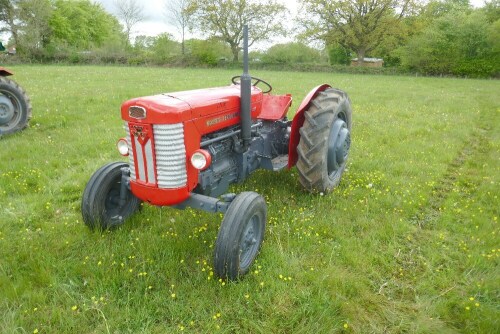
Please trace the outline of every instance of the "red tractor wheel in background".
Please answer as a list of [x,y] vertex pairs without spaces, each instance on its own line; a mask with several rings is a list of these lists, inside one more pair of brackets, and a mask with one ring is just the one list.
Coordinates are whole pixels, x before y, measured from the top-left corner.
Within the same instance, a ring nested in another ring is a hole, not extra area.
[[0,135],[12,133],[26,128],[31,117],[32,110],[30,100],[23,89],[13,81],[4,77],[0,77]]
[[299,158],[296,166],[298,170],[300,183],[309,191],[315,193],[323,192],[327,193],[337,186],[345,169],[350,147],[351,140],[350,135],[352,119],[352,111],[349,99],[345,93],[339,90],[331,88],[319,93],[312,101],[309,108],[305,113],[305,122],[300,130],[301,138],[297,150]]

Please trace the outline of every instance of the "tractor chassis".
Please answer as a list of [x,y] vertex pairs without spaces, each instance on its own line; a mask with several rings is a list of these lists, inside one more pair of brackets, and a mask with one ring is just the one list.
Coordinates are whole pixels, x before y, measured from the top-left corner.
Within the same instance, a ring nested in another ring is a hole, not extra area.
[[[189,208],[197,209],[212,213],[225,213],[229,206],[236,196],[234,193],[223,194],[220,199],[200,194],[191,193],[189,198],[179,204],[170,206],[170,207],[183,210]],[[122,167],[121,170],[122,174],[120,188],[120,193],[119,206],[123,206],[126,205],[127,198],[127,194],[131,191],[130,186],[130,167]]]

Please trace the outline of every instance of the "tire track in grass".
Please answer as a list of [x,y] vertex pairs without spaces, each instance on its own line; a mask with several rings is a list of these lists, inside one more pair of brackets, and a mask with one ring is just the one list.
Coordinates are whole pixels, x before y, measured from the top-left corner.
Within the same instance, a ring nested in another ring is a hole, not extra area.
[[[379,282],[378,294],[386,297],[401,314],[405,313],[404,309],[409,305],[418,311],[419,323],[428,321],[426,312],[419,299],[419,295],[422,295],[421,287],[425,278],[430,272],[428,255],[422,244],[431,242],[439,237],[433,229],[431,224],[437,222],[445,211],[443,207],[449,197],[457,188],[457,183],[464,174],[470,171],[469,163],[473,161],[483,161],[485,156],[491,151],[491,133],[493,129],[492,125],[485,126],[480,121],[473,130],[454,159],[449,163],[445,172],[441,178],[432,189],[428,204],[409,217],[409,221],[415,228],[409,231],[407,235],[400,237],[397,248],[397,253],[394,254],[394,269],[390,276]],[[446,324],[437,320],[432,322],[432,327],[438,332],[448,328]],[[457,287],[454,285],[445,289],[440,289],[438,295],[439,299]],[[471,193],[466,196],[471,196],[476,190],[475,186]],[[442,269],[437,266],[431,270]]]
[[[423,324],[432,332],[453,332],[465,326],[478,326],[478,322],[485,323],[480,317],[469,321],[467,317],[462,315],[463,295],[473,295],[475,290],[470,284],[473,280],[478,281],[481,274],[473,274],[474,264],[465,264],[466,257],[461,241],[472,237],[464,219],[474,213],[457,214],[457,222],[448,220],[444,215],[455,215],[457,209],[449,206],[451,200],[455,198],[461,205],[476,196],[488,173],[482,169],[495,149],[495,139],[497,128],[496,115],[490,113],[479,119],[456,156],[448,165],[445,172],[432,189],[427,205],[408,217],[412,227],[405,236],[401,235],[397,245],[397,252],[394,256],[394,269],[391,276],[380,282],[379,294],[387,298],[406,321],[403,329],[410,331],[412,323]],[[415,312],[412,317],[407,317],[405,307],[411,307]]]
[[488,134],[491,130],[491,127],[479,126],[474,130],[462,148],[454,159],[449,163],[445,173],[433,188],[427,205],[418,210],[416,214],[410,218],[410,222],[423,228],[437,220],[441,216],[442,205],[446,200],[453,189],[458,177],[465,164],[481,154],[480,149],[488,146]]

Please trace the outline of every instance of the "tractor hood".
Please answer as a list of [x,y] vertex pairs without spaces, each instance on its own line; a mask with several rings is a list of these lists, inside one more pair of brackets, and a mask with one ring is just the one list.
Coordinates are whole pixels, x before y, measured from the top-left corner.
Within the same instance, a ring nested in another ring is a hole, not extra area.
[[[159,124],[172,124],[200,118],[204,118],[211,115],[235,111],[239,111],[240,107],[240,85],[230,85],[232,86],[168,93],[131,99],[122,104],[121,111],[122,119],[129,121]],[[262,101],[262,93],[260,89],[252,87],[252,115],[256,115],[260,112]]]

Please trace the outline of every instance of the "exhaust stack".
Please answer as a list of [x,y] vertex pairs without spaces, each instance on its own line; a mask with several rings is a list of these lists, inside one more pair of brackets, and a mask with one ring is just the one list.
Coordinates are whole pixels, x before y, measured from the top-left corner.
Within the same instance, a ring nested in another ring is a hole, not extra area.
[[248,56],[248,27],[245,23],[243,31],[243,73],[240,78],[241,93],[240,96],[240,112],[241,124],[242,130],[241,130],[244,148],[246,150],[250,146],[251,140],[251,123],[252,125],[251,116],[251,77],[248,72],[249,63]]

